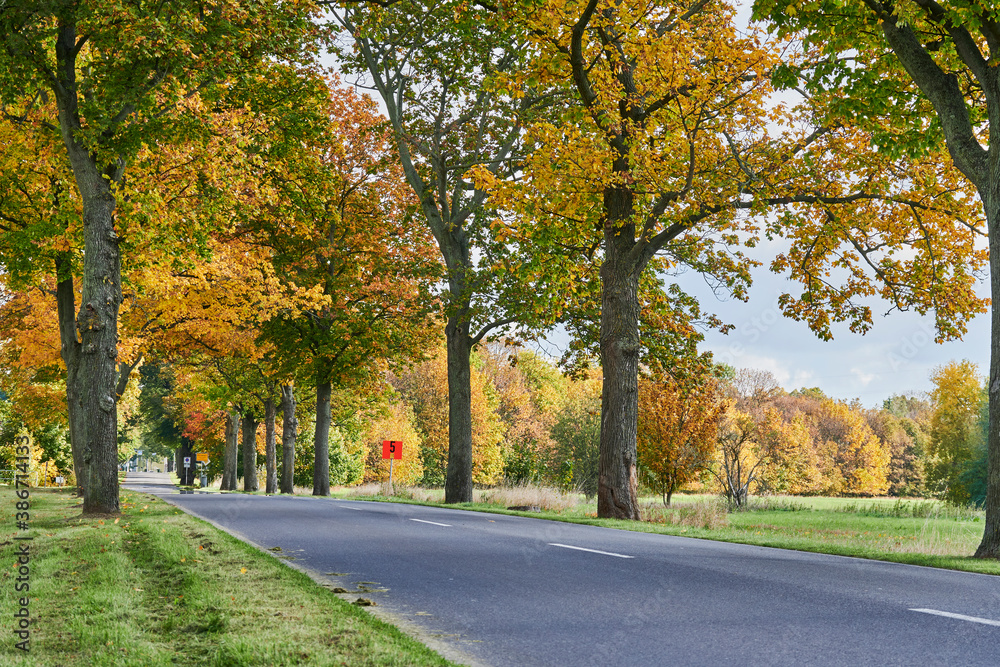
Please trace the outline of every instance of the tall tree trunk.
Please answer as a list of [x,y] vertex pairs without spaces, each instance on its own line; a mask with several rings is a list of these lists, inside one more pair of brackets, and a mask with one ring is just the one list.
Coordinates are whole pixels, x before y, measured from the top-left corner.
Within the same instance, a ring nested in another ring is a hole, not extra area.
[[636,436],[637,432],[639,339],[638,332],[638,277],[624,261],[610,252],[602,267],[601,356],[603,371],[601,436],[598,475],[598,517],[638,520]]
[[256,443],[256,434],[258,423],[251,410],[247,409],[244,414],[242,422],[244,479],[244,492],[256,492],[258,488],[256,460],[257,456]]
[[83,455],[84,412],[77,386],[79,351],[76,325],[75,286],[68,257],[60,254],[55,263],[57,279],[57,309],[61,346],[61,355],[67,369],[66,390],[67,408],[71,449],[78,494],[83,494],[84,480],[88,477]]
[[78,54],[76,25],[71,21],[60,24],[56,47],[56,75],[59,84],[54,87],[59,114],[60,132],[81,198],[84,244],[84,258],[81,305],[77,317],[77,328],[80,338],[77,372],[72,390],[86,408],[76,434],[82,446],[82,461],[85,468],[83,514],[118,513],[120,509],[118,477],[116,375],[118,314],[121,301],[121,277],[120,254],[114,220],[116,202],[111,190],[112,184],[121,180],[124,164],[109,157],[110,163],[102,169],[95,161],[95,155],[79,141],[80,124],[77,99],[76,60]]
[[637,475],[638,364],[640,355],[638,282],[641,271],[631,253],[635,245],[635,229],[630,220],[633,210],[633,195],[627,187],[611,187],[605,191],[604,206],[608,217],[604,233],[605,260],[601,268],[602,296],[600,351],[603,371],[601,438],[598,471],[598,517],[638,520]]
[[265,440],[266,472],[265,493],[272,494],[277,492],[276,449],[276,435],[275,431],[276,407],[273,398],[269,395],[265,403],[265,431],[266,435]]
[[292,385],[281,385],[281,409],[283,417],[282,448],[281,493],[294,494],[294,473],[295,447],[298,425],[298,421],[296,417],[296,403]]
[[77,436],[82,435],[82,458],[85,472],[83,513],[116,513],[120,511],[118,477],[116,374],[118,312],[121,299],[119,250],[114,225],[115,202],[107,183],[93,167],[87,156],[86,161],[91,166],[90,175],[77,178],[83,200],[84,244],[85,257],[81,304],[77,317],[77,327],[80,337],[80,351],[74,389],[84,413],[77,426]]
[[227,412],[225,432],[225,446],[223,458],[223,471],[220,489],[224,491],[232,491],[237,489],[237,465],[239,442],[238,438],[239,434],[240,415],[233,410]]
[[[330,496],[329,443],[329,434],[332,421],[331,406],[332,384],[329,380],[323,381],[318,379],[316,386],[316,399],[317,397],[314,443],[314,455],[313,487],[312,496]],[[318,376],[318,378],[325,376],[322,372]]]
[[988,391],[989,411],[989,424],[987,438],[987,489],[985,503],[985,516],[984,535],[974,556],[978,558],[1000,558],[1000,158],[994,156],[1000,152],[1000,139],[992,141],[994,154],[991,164],[990,182],[986,188],[979,187],[987,218],[989,242],[991,285],[991,355]]
[[446,327],[449,413],[449,448],[445,492],[445,503],[473,502],[472,472],[473,468],[471,402],[471,376],[470,357],[472,346],[469,321],[464,312],[451,316]]

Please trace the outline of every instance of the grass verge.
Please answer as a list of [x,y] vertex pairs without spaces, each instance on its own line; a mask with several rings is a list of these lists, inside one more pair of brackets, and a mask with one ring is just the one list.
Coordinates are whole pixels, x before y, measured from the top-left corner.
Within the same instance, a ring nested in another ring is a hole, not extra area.
[[[304,574],[153,497],[122,489],[122,515],[83,519],[78,499],[65,490],[31,489],[30,531],[16,530],[14,490],[0,487],[3,522],[0,616],[4,619],[0,664],[44,667],[202,665],[217,667],[318,665],[452,665],[427,647],[317,585]],[[10,626],[22,594],[14,591],[18,570],[15,536],[30,536],[30,653],[19,650]]]
[[672,507],[665,508],[653,498],[643,499],[643,521],[626,521],[596,518],[596,503],[582,500],[557,508],[526,512],[507,510],[504,504],[511,496],[494,492],[491,496],[500,501],[499,505],[488,502],[490,494],[477,492],[477,502],[445,505],[433,493],[399,488],[394,496],[382,495],[373,487],[367,496],[347,489],[338,493],[343,497],[418,504],[496,513],[511,514],[620,529],[880,560],[986,574],[1000,575],[1000,561],[971,558],[983,535],[983,512],[970,509],[952,507],[939,502],[917,499],[860,499],[779,497],[755,499],[749,510],[730,512],[715,496],[676,496]]

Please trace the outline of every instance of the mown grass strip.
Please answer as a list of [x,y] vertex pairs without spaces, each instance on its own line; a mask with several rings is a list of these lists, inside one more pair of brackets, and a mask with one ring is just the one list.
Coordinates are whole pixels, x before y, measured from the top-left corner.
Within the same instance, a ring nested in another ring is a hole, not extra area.
[[3,627],[0,664],[46,667],[165,666],[259,667],[354,665],[453,665],[390,625],[345,602],[300,573],[215,528],[149,496],[123,490],[122,516],[82,518],[78,499],[62,490],[31,489],[31,621],[30,653],[15,648],[16,637],[9,629],[19,594],[13,590],[17,569],[13,538],[16,534],[13,490],[0,487],[3,554],[0,605]]

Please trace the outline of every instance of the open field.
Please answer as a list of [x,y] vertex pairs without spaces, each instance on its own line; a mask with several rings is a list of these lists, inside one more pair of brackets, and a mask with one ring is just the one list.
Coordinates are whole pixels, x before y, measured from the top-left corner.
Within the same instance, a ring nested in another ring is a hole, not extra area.
[[[123,512],[119,517],[81,519],[78,499],[65,490],[31,489],[29,531],[17,530],[13,489],[1,487],[3,567],[0,577],[0,614],[4,619],[0,664],[44,667],[198,665],[229,666],[338,665],[451,665],[418,642],[345,601],[279,561],[152,497],[122,490]],[[17,649],[11,623],[23,593],[15,592],[19,569],[15,550],[24,536],[30,536],[30,653]]]
[[[555,491],[520,488],[506,491],[490,490],[476,491],[476,503],[449,506],[488,512],[515,513],[563,521],[641,531],[875,559],[990,574],[1000,574],[1000,562],[971,559],[983,533],[983,512],[926,499],[791,497],[771,496],[751,499],[750,511],[729,512],[717,496],[676,494],[670,508],[664,508],[658,497],[643,498],[643,523],[596,518],[596,501],[587,501],[581,494],[561,494]],[[443,490],[397,488],[390,498],[378,484],[352,489],[339,489],[338,496],[436,505],[443,501]],[[538,506],[540,511],[511,511],[509,506]]]

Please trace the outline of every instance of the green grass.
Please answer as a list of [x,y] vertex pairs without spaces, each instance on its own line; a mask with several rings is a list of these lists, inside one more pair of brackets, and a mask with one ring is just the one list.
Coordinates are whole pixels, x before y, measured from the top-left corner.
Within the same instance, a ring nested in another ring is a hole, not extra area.
[[[0,613],[5,621],[0,664],[73,667],[189,665],[208,665],[213,667],[311,665],[452,665],[422,644],[322,588],[304,574],[153,497],[123,490],[121,517],[81,518],[78,499],[65,490],[31,489],[31,530],[25,533],[16,530],[13,490],[0,487],[5,562],[0,579]],[[16,606],[14,540],[16,535],[32,535],[30,573],[31,645],[28,655],[15,648],[16,637],[8,630]]]
[[[658,497],[641,498],[645,521],[625,521],[596,518],[596,502],[577,498],[578,502],[567,509],[518,512],[484,502],[454,504],[446,507],[486,512],[523,515],[546,519],[621,529],[865,558],[989,574],[1000,574],[1000,561],[971,558],[983,534],[983,511],[954,507],[935,500],[919,499],[873,499],[806,497],[780,497],[752,498],[750,510],[728,512],[717,496],[677,494],[671,508],[663,508]],[[360,496],[344,490],[337,493],[341,497],[445,506],[441,503],[425,500],[427,494],[401,489],[402,497]]]

